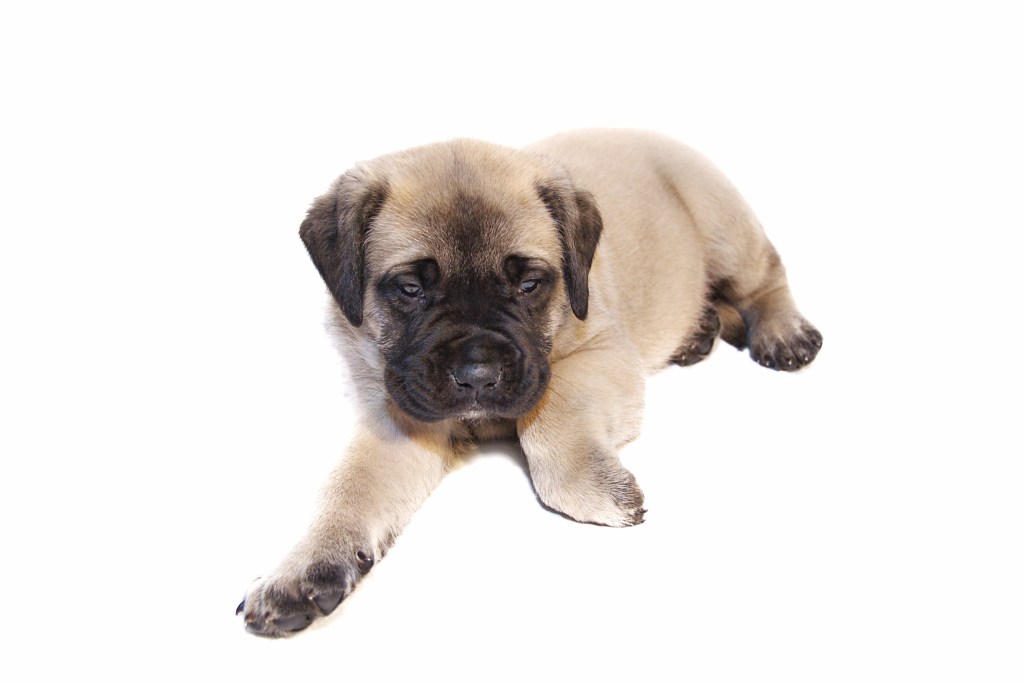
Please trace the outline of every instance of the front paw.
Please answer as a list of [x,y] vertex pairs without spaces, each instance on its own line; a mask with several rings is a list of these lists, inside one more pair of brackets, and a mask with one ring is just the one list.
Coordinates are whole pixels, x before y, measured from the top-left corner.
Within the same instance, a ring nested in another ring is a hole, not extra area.
[[644,496],[634,476],[629,471],[620,468],[618,473],[610,482],[612,498],[620,514],[610,521],[603,524],[620,527],[636,525],[644,522],[644,515],[647,511],[643,508]]
[[617,464],[607,464],[589,469],[568,481],[564,480],[556,487],[547,487],[537,491],[545,505],[578,521],[614,527],[625,527],[643,523],[646,511],[643,507],[644,496],[632,473]]
[[236,614],[243,614],[247,631],[261,636],[281,637],[304,629],[320,616],[329,615],[350,594],[359,580],[372,567],[374,560],[371,551],[355,550],[350,557],[340,561],[319,560],[295,564],[298,570],[285,570],[255,583],[236,610]]

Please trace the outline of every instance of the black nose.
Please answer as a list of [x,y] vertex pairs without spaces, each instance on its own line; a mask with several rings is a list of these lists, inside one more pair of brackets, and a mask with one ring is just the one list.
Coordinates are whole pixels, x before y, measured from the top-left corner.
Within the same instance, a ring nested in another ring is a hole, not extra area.
[[468,363],[454,369],[453,376],[457,384],[464,389],[481,389],[490,388],[497,384],[501,374],[501,367],[499,363]]

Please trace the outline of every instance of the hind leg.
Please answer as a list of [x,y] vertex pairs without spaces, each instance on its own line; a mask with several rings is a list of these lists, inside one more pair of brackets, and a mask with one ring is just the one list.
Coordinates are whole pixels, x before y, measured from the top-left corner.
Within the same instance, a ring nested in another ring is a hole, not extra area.
[[[659,147],[659,163],[671,190],[701,238],[705,269],[711,289],[709,296],[721,327],[719,335],[738,348],[749,347],[751,355],[760,365],[781,370],[795,370],[811,362],[822,345],[822,336],[798,311],[791,295],[782,263],[754,214],[733,185],[704,158],[688,149]],[[700,345],[689,354],[687,348],[701,334],[699,329],[677,354],[687,362],[700,356]]]
[[813,361],[822,345],[823,338],[820,332],[798,312],[789,289],[783,265],[774,248],[758,229],[760,240],[754,240],[751,250],[734,261],[739,267],[726,274],[716,283],[715,294],[723,314],[730,308],[739,313],[739,322],[734,315],[726,328],[729,342],[741,349],[743,338],[741,327],[745,329],[745,341],[751,356],[760,365],[777,370],[797,370]]
[[718,314],[721,326],[720,337],[726,342],[741,351],[747,348],[747,329],[739,312],[715,293],[713,303]]

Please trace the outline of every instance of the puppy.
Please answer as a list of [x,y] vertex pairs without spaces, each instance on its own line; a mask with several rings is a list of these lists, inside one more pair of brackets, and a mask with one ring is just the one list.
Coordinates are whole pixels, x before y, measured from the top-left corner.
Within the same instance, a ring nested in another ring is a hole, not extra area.
[[638,434],[646,375],[671,363],[688,365],[704,359],[719,335],[770,369],[793,371],[813,361],[823,336],[796,310],[781,261],[749,208],[729,182],[705,158],[667,138],[646,132],[593,130],[564,133],[519,151],[472,140],[455,140],[388,155],[354,167],[312,203],[299,235],[333,297],[333,313],[362,407],[357,434],[327,488],[322,507],[305,536],[274,573],[257,581],[239,607],[249,631],[270,637],[289,634],[332,612],[383,555],[408,520],[461,454],[483,439],[516,436],[526,456],[536,493],[546,505],[579,521],[619,527],[642,523],[644,497],[632,474],[622,466],[616,452]]

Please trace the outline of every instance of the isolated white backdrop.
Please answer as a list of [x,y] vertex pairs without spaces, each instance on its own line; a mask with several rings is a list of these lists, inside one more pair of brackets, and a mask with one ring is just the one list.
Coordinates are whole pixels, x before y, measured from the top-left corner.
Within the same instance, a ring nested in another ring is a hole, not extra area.
[[[1022,134],[1020,19],[997,3],[652,3],[167,3],[92,2],[7,5],[0,21],[3,96],[0,273],[2,376],[4,667],[20,682],[99,676],[108,681],[276,681],[308,678],[367,681],[1019,682],[1024,676],[1024,576],[1019,337]],[[650,381],[644,434],[622,454],[647,495],[648,522],[633,530],[576,525],[539,507],[514,447],[489,447],[448,478],[357,592],[321,627],[276,643],[247,635],[232,611],[250,579],[269,570],[303,530],[319,487],[344,447],[352,422],[343,369],[322,328],[324,290],[295,233],[309,201],[354,162],[415,144],[464,135],[517,146],[565,128],[599,126],[654,128],[691,143],[721,166],[751,202],[784,258],[797,299],[826,337],[813,367],[793,376],[764,371],[725,345],[699,367],[667,370]]]

